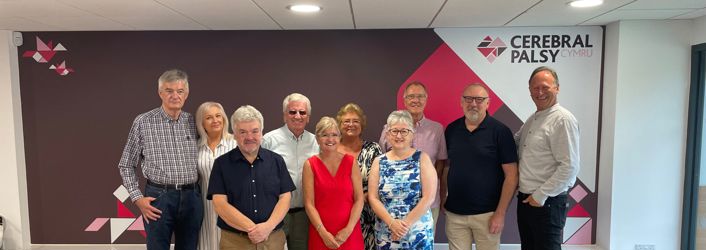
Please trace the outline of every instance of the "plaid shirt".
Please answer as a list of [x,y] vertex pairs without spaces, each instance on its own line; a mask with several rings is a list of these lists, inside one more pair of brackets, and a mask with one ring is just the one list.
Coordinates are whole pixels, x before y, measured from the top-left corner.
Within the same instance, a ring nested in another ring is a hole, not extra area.
[[153,182],[163,184],[187,184],[196,183],[198,179],[197,164],[197,137],[193,115],[181,111],[178,119],[174,120],[166,114],[161,107],[139,115],[135,118],[119,164],[119,169],[123,180],[123,184],[127,189],[133,202],[143,196],[139,189],[138,180],[135,173],[136,166],[140,164],[144,176]]

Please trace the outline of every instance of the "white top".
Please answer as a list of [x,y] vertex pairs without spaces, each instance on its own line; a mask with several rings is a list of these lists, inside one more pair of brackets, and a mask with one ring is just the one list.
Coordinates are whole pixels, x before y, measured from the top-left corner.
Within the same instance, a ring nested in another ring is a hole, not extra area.
[[290,208],[303,208],[302,175],[303,165],[306,160],[319,152],[319,147],[314,135],[306,130],[298,138],[285,126],[264,134],[262,145],[263,148],[268,149],[278,154],[283,157],[290,175],[297,189],[292,192]]
[[543,205],[547,198],[557,196],[574,185],[579,169],[579,127],[576,118],[566,109],[557,104],[545,110],[536,112],[530,116],[515,136],[518,149],[519,163],[519,191],[526,194],[531,194],[534,200]]
[[206,199],[206,195],[213,163],[215,159],[235,148],[236,148],[237,144],[235,140],[231,138],[227,139],[222,139],[213,152],[207,145],[200,145],[198,155],[198,170],[204,208],[204,215],[199,240],[198,249],[205,250],[218,249],[220,238],[220,231],[216,225],[218,217],[211,202]]

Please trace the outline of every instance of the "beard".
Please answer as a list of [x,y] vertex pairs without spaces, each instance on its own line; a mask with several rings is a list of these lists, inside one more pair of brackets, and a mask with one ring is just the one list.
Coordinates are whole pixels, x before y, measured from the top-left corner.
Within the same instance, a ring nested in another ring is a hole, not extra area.
[[477,122],[480,118],[480,113],[478,111],[474,110],[470,110],[466,112],[468,113],[467,117],[470,121]]

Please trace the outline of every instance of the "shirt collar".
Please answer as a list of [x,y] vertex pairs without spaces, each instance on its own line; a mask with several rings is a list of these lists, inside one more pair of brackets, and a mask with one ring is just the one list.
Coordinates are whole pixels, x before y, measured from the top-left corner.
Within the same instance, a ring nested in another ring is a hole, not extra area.
[[304,130],[303,132],[298,138],[294,135],[292,131],[288,128],[286,124],[285,124],[282,129],[284,130],[284,132],[287,136],[287,138],[290,138],[296,141],[302,140],[307,133],[306,132],[308,131]]
[[[231,157],[233,158],[233,161],[237,161],[241,160],[249,163],[241,151],[239,147],[237,147],[232,151],[233,153]],[[260,146],[258,150],[257,156],[255,160],[255,161],[263,159],[262,158],[262,154],[263,148]]]
[[427,118],[423,115],[421,119],[417,122],[414,124],[415,128],[415,129],[426,124],[427,122]]
[[178,121],[183,117],[184,113],[183,111],[178,113],[180,114],[176,120],[172,118],[172,117],[168,115],[164,109],[164,107],[160,106],[159,111],[159,112],[163,118],[169,121]]
[[543,116],[552,112],[556,110],[560,107],[559,103],[557,102],[552,106],[544,110],[540,111],[536,111],[536,116]]

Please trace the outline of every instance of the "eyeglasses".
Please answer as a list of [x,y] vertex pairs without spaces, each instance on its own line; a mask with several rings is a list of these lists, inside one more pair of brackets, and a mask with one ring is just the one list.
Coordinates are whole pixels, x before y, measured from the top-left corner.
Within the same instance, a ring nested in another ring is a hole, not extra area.
[[481,103],[490,97],[485,97],[467,96],[463,96],[464,101],[467,103],[471,103],[476,102],[474,103],[479,104]]
[[391,129],[393,130],[388,130],[388,133],[393,136],[395,136],[400,135],[404,137],[410,134],[412,131],[408,129]]
[[361,121],[359,120],[344,120],[342,123],[345,125],[360,125],[361,123]]
[[297,114],[297,113],[301,116],[305,116],[307,115],[307,111],[302,110],[296,111],[298,110],[290,110],[289,109],[288,114],[293,116]]
[[419,99],[419,100],[424,99],[428,96],[425,94],[409,94],[411,95],[406,95],[404,98],[408,100]]

